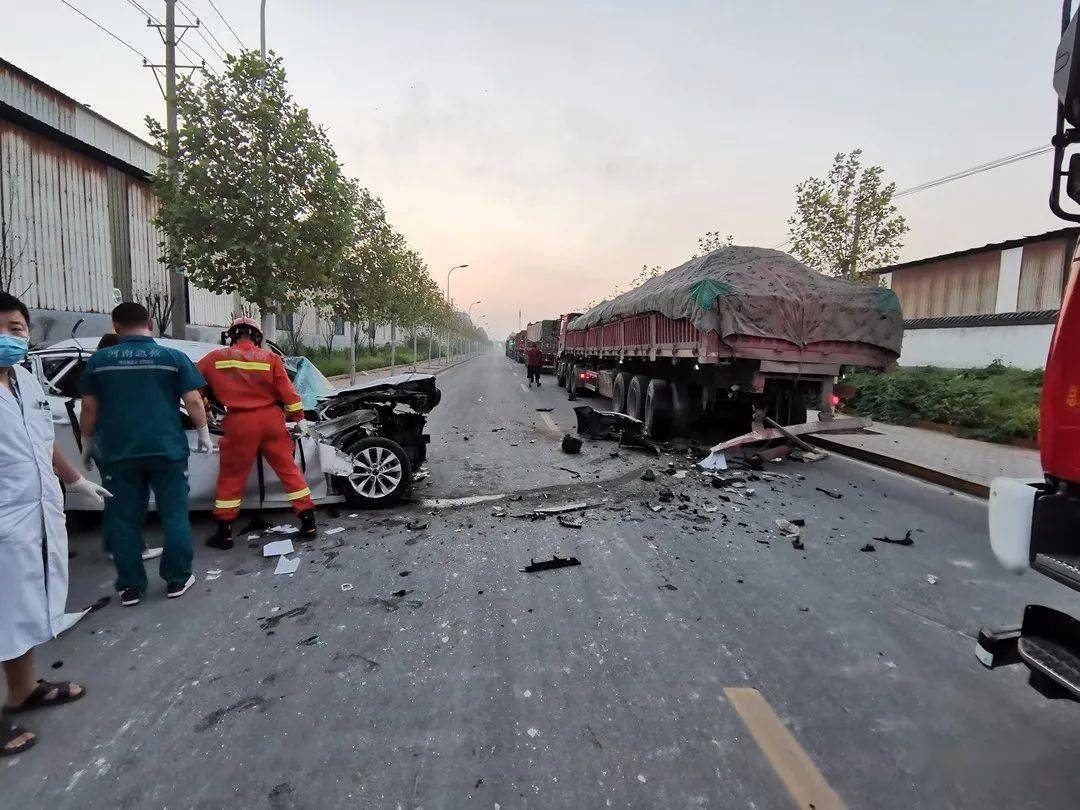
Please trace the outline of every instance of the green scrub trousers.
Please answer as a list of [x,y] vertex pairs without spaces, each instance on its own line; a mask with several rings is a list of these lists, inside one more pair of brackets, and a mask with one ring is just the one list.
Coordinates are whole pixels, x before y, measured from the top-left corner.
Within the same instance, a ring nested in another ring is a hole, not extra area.
[[152,456],[109,462],[106,466],[103,484],[113,495],[110,505],[108,533],[117,572],[116,588],[119,592],[131,586],[144,593],[148,583],[141,554],[144,547],[141,532],[148,506],[149,492],[153,490],[159,517],[164,533],[163,553],[160,559],[159,574],[167,584],[182,584],[190,577],[193,558],[193,543],[190,529],[188,507],[189,484],[187,459],[173,460]]

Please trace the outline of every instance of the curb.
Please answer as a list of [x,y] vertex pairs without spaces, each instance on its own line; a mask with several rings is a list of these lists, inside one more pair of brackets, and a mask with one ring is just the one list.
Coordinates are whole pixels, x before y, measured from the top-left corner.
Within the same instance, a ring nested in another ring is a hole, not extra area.
[[922,466],[906,460],[847,445],[817,436],[804,436],[803,438],[825,450],[909,475],[916,478],[984,499],[989,499],[989,487],[984,484],[969,480],[934,469]]
[[[443,372],[474,358],[475,357],[465,357],[446,366],[442,366],[434,370],[427,372],[415,372],[418,373],[428,373],[435,376]],[[389,370],[390,366],[372,369],[368,369],[363,372],[357,371],[358,382],[360,377],[367,376]],[[347,373],[336,375],[326,378],[329,382],[334,383],[343,381],[347,381],[350,375]],[[407,369],[412,364],[404,364],[398,367],[406,369],[398,373],[414,373]]]

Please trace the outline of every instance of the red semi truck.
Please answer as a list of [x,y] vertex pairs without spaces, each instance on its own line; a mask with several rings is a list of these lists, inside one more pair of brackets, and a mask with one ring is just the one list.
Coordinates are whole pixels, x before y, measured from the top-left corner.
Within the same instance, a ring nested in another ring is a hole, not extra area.
[[554,369],[558,346],[560,321],[555,319],[547,319],[528,324],[526,331],[527,340],[529,345],[534,343],[539,344],[542,362],[541,363],[542,369]]
[[732,245],[690,261],[582,314],[562,317],[556,373],[572,398],[584,390],[612,398],[612,409],[642,420],[653,438],[684,435],[706,422],[730,437],[749,431],[757,411],[787,426],[807,420],[807,402],[818,408],[821,418],[831,419],[835,380],[848,367],[884,369],[898,359],[902,334],[900,305],[893,291],[822,276],[781,251]]
[[525,364],[525,353],[527,346],[527,342],[526,338],[527,334],[526,330],[520,330],[514,337],[514,359],[519,363]]

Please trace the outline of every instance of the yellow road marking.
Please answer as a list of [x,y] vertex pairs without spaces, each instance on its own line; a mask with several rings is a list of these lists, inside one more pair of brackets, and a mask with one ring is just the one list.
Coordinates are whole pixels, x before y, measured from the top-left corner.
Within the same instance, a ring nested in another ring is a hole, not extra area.
[[786,727],[758,690],[751,688],[728,687],[724,689],[725,694],[771,765],[799,807],[820,810],[844,810],[845,805],[828,784],[809,756]]
[[548,428],[553,432],[559,433],[559,429],[554,421],[547,412],[542,412],[540,415],[542,419]]

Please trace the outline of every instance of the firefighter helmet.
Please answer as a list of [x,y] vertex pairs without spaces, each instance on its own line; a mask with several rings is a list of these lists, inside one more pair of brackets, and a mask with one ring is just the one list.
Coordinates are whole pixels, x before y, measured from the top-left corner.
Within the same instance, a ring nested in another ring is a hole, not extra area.
[[257,345],[261,345],[263,338],[262,330],[258,322],[253,318],[242,316],[233,320],[226,333],[232,344],[235,344],[242,335],[248,337]]

